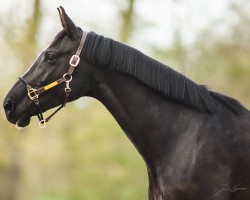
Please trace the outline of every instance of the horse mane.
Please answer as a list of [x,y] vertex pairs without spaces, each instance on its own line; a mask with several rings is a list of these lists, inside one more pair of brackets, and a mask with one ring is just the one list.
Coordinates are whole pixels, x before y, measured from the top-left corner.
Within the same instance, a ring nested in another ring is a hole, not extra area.
[[170,99],[174,100],[197,109],[201,111],[205,111],[211,113],[215,112],[215,100],[221,101],[224,105],[237,114],[241,112],[244,107],[236,100],[221,94],[215,92],[209,91],[206,86],[197,84],[183,75],[169,67],[147,56],[135,49],[121,43],[97,34],[91,31],[87,36],[84,48],[86,58],[91,60],[94,64],[102,65],[134,77],[151,88],[159,92]]

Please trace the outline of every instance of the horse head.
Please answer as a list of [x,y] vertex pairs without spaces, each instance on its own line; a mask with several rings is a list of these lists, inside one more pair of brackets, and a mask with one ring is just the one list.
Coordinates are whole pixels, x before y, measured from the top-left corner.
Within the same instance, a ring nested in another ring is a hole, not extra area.
[[42,127],[44,127],[49,118],[44,119],[42,113],[61,104],[60,108],[65,106],[68,101],[72,101],[86,94],[88,90],[88,71],[86,67],[87,63],[83,59],[80,61],[82,50],[87,34],[78,27],[76,27],[72,20],[68,16],[63,8],[59,6],[58,10],[63,28],[63,30],[58,33],[54,39],[39,55],[35,61],[27,71],[19,79],[10,90],[3,103],[7,119],[12,123],[17,125],[19,127],[24,127],[30,124],[30,117],[37,115],[40,121]]

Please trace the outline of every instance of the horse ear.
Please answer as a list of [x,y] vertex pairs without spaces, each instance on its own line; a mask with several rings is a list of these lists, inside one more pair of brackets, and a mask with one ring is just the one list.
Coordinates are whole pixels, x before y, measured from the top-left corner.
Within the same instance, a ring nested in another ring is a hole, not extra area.
[[61,5],[58,9],[57,7],[61,21],[63,27],[66,31],[69,36],[69,37],[74,38],[76,39],[77,37],[77,28],[73,22],[66,13],[63,7]]

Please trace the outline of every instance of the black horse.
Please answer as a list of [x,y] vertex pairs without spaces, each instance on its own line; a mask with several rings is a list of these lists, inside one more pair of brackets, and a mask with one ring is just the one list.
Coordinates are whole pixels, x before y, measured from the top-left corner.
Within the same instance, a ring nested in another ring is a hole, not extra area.
[[[118,42],[92,32],[87,33],[76,27],[61,6],[59,11],[62,23],[64,29],[55,37],[53,41],[39,56],[32,66],[16,83],[6,97],[3,105],[8,119],[13,124],[23,127],[29,124],[31,116],[38,115],[42,126],[52,117],[44,119],[42,113],[61,104],[59,108],[64,107],[67,101],[73,101],[83,96],[91,96],[103,103],[111,113],[142,156],[147,166],[149,181],[149,200],[208,200],[212,199],[227,200],[250,200],[250,112],[237,101],[224,95],[209,90],[204,86],[195,83],[181,74],[134,49]],[[70,59],[70,68],[68,63]]]

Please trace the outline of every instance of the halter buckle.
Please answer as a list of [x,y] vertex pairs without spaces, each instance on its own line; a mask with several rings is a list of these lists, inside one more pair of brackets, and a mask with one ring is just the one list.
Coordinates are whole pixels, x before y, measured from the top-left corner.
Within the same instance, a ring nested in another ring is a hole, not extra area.
[[77,55],[73,55],[70,60],[69,64],[74,67],[75,67],[79,64],[80,60],[80,57]]
[[31,100],[34,101],[38,99],[39,95],[40,94],[36,93],[37,90],[33,88],[29,88],[31,89],[28,89],[28,95]]

